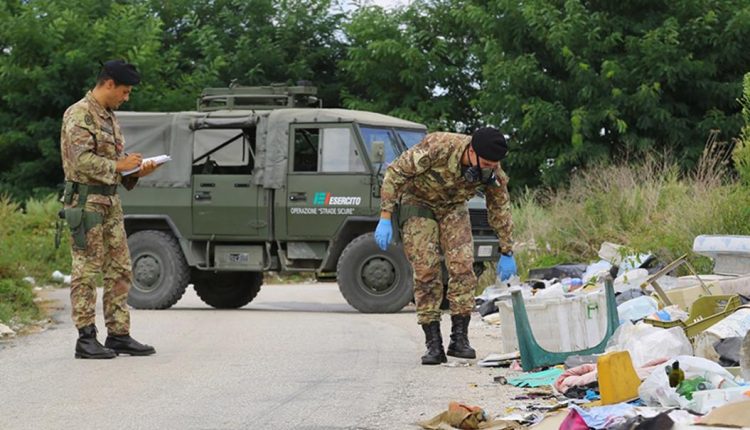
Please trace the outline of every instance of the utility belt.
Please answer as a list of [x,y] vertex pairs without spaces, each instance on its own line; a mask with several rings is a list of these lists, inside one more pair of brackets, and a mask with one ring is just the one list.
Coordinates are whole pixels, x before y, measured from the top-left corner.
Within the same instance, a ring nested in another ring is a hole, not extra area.
[[396,208],[392,214],[393,237],[395,241],[400,241],[400,231],[408,220],[413,217],[418,217],[437,220],[433,211],[426,207],[410,204],[404,204],[400,203]]
[[[117,185],[108,185],[86,184],[70,181],[66,181],[63,196],[63,202],[66,207],[72,205],[74,195],[78,193],[77,205],[74,207],[68,207],[60,211],[59,217],[65,220],[71,232],[74,249],[82,251],[86,249],[86,235],[92,229],[103,222],[103,218],[101,214],[91,211],[85,210],[87,198],[91,195],[113,196],[117,194]],[[59,247],[59,235],[62,224],[58,224],[58,237],[55,244]]]

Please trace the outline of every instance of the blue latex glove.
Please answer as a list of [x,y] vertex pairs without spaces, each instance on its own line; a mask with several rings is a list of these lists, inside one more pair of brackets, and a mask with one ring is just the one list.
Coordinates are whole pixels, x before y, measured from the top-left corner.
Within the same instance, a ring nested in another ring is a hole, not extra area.
[[381,218],[376,228],[374,235],[375,240],[378,246],[384,251],[386,250],[392,239],[392,225],[390,219]]
[[509,255],[501,254],[497,269],[498,274],[500,277],[501,282],[508,280],[512,276],[517,275],[517,266],[513,255]]

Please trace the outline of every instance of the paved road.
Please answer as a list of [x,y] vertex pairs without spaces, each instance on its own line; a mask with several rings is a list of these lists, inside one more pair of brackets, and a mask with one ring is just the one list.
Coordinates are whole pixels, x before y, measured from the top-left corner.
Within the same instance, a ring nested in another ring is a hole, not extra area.
[[[240,310],[219,311],[202,304],[191,288],[177,305],[168,311],[132,311],[132,333],[137,339],[155,346],[158,354],[150,357],[121,357],[111,360],[77,360],[72,357],[76,333],[69,319],[68,289],[52,290],[47,294],[65,306],[55,317],[60,323],[42,333],[23,337],[0,346],[0,429],[93,429],[97,428],[152,429],[415,429],[414,422],[436,416],[452,399],[480,405],[495,414],[504,412],[510,392],[518,389],[495,385],[491,378],[504,370],[471,367],[421,366],[418,359],[423,352],[423,338],[412,307],[396,314],[374,315],[359,314],[342,299],[335,284],[265,285],[254,302]],[[497,351],[499,328],[485,326],[475,314],[470,337],[480,356]],[[106,335],[99,307],[100,341]],[[449,320],[445,315],[442,332],[447,340]]]

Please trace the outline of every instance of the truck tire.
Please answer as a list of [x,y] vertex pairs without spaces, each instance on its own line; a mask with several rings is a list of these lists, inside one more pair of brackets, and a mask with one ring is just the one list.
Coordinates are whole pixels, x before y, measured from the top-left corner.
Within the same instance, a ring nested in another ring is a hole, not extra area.
[[193,281],[194,287],[197,294],[203,302],[215,308],[222,309],[234,309],[243,307],[252,301],[257,295],[261,288],[263,281],[263,275],[259,272],[202,272],[194,274]]
[[133,281],[128,298],[128,304],[137,309],[166,309],[177,303],[184,293],[189,281],[189,268],[178,242],[174,236],[166,232],[155,230],[145,230],[133,233],[128,237],[128,241],[133,271]]
[[391,313],[398,312],[413,299],[412,280],[412,273],[410,265],[400,245],[390,245],[386,251],[382,251],[376,244],[372,233],[367,233],[352,240],[343,251],[337,263],[337,275],[340,291],[348,303],[356,309],[364,313]]

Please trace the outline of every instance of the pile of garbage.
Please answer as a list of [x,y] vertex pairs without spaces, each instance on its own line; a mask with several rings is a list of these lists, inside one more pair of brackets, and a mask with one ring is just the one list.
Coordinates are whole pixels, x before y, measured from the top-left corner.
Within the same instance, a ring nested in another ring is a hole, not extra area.
[[[697,425],[724,427],[750,427],[750,307],[750,236],[698,236],[692,250],[714,258],[714,274],[698,275],[685,256],[671,262],[661,262],[651,253],[625,253],[623,247],[605,242],[598,253],[601,260],[588,264],[567,264],[532,270],[526,283],[516,279],[486,289],[477,299],[478,310],[487,324],[499,324],[502,335],[500,351],[477,363],[481,366],[508,367],[514,374],[494,377],[495,382],[523,387],[544,400],[504,416],[490,417],[479,408],[463,405],[458,409],[477,424],[450,424],[447,428],[512,429],[532,426],[541,429],[647,429],[691,428]],[[679,266],[686,267],[693,275],[678,277],[673,275]]]

